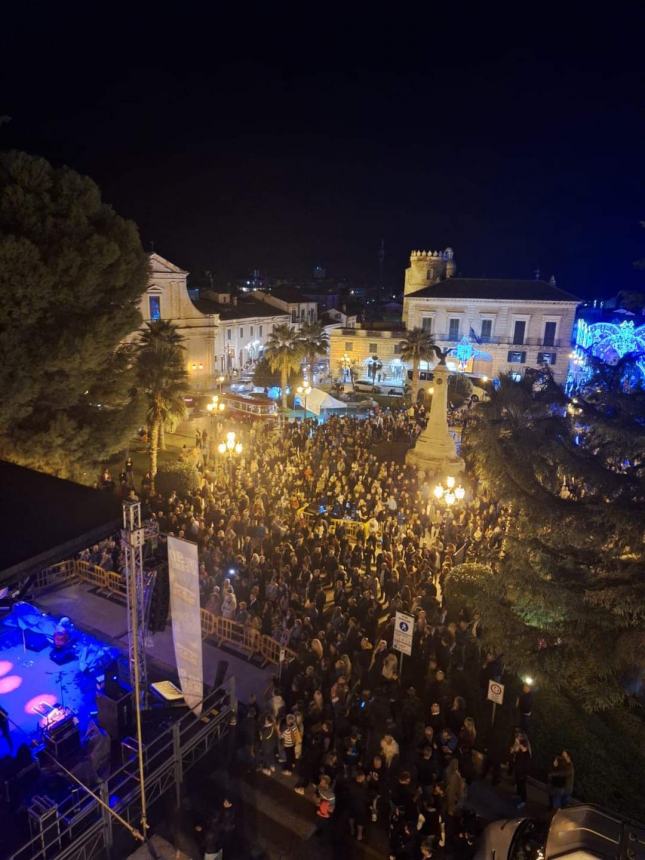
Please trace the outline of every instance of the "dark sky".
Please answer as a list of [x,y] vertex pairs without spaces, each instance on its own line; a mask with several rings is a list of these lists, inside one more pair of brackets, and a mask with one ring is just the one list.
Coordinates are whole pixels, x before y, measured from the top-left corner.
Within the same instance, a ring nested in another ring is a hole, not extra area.
[[592,4],[515,4],[512,12],[481,3],[477,13],[454,3],[450,14],[434,3],[423,16],[400,4],[364,6],[301,5],[298,17],[276,4],[244,5],[234,17],[220,4],[173,3],[173,14],[132,2],[128,8],[115,5],[23,4],[24,10],[4,11],[0,34],[0,112],[13,118],[0,129],[0,146],[22,148],[91,175],[117,210],[138,222],[144,243],[188,269],[212,268],[222,280],[257,267],[271,275],[301,275],[321,261],[332,274],[374,279],[378,242],[385,239],[388,280],[400,286],[409,249],[454,247],[460,274],[530,277],[536,268],[580,296],[609,295],[645,281],[631,261],[645,254],[645,199],[645,65],[642,46],[645,18],[637,3],[602,6],[603,17],[591,17]]

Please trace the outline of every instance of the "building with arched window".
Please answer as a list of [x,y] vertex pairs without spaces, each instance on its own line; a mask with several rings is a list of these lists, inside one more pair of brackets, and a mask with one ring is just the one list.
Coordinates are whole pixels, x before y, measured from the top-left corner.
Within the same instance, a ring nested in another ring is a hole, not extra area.
[[187,272],[154,252],[150,257],[150,276],[148,286],[140,301],[140,309],[144,322],[165,319],[176,325],[184,339],[186,366],[191,386],[196,389],[212,386],[218,375],[252,367],[261,355],[265,344],[275,325],[290,322],[290,316],[276,307],[246,295],[238,296],[229,292],[202,291],[199,298],[194,300],[190,297],[187,287]]

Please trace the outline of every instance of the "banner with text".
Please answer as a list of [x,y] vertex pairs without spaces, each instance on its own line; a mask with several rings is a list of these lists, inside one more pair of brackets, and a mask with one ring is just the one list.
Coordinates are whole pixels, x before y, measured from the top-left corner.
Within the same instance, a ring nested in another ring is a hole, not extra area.
[[170,600],[174,648],[180,684],[186,704],[192,709],[196,716],[201,716],[203,693],[203,659],[201,629],[198,552],[197,544],[168,535],[168,549]]

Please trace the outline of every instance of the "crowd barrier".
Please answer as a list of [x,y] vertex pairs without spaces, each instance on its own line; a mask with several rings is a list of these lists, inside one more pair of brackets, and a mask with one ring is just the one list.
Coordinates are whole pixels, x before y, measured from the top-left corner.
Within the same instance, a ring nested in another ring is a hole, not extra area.
[[[215,639],[218,645],[226,644],[249,657],[257,656],[267,663],[278,665],[284,659],[292,657],[296,654],[271,637],[261,633],[254,627],[215,615],[202,607],[201,612],[202,639]],[[125,577],[120,573],[105,570],[88,562],[79,560],[68,560],[52,567],[39,571],[35,578],[33,587],[36,592],[63,585],[79,580],[95,587],[102,593],[126,600],[126,588]]]

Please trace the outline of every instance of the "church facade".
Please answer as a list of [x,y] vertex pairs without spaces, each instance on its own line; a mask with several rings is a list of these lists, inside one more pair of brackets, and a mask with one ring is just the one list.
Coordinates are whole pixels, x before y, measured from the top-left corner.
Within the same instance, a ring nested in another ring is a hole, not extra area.
[[154,252],[150,257],[150,275],[147,289],[141,298],[139,306],[144,322],[162,319],[172,321],[184,338],[186,369],[192,389],[204,389],[212,386],[219,375],[241,370],[252,365],[261,355],[267,340],[275,325],[288,323],[291,317],[276,307],[229,293],[208,291],[197,300],[190,299],[187,284],[188,272]]

